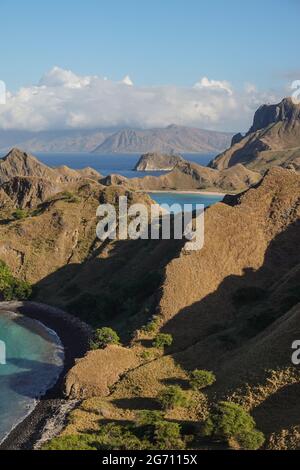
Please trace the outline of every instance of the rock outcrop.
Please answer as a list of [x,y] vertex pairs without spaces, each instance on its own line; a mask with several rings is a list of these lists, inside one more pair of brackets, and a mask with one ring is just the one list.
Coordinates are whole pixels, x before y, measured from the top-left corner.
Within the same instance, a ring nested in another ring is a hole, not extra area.
[[255,171],[263,172],[274,166],[280,166],[300,172],[300,105],[295,105],[290,98],[285,98],[281,103],[274,105],[262,105],[256,112],[254,117],[253,124],[249,131],[244,137],[240,133],[233,137],[232,144],[230,148],[215,158],[210,164],[211,168],[222,170],[240,163]]
[[181,156],[165,154],[161,154],[156,152],[152,153],[148,153],[141,156],[134,169],[136,171],[158,171],[160,170],[169,171],[173,170],[176,165],[184,161],[184,160]]
[[110,388],[119,380],[120,376],[127,372],[128,370],[136,368],[139,364],[139,360],[131,349],[115,345],[111,345],[106,348],[89,352],[84,358],[79,360],[73,368],[69,372],[66,377],[65,384],[65,393],[68,398],[73,399],[80,399],[89,398],[95,396],[107,396],[110,392]]

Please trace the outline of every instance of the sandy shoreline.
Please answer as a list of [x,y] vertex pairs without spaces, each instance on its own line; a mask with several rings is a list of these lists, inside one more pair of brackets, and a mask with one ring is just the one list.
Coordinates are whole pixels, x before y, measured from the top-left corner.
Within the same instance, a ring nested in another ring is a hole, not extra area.
[[[88,348],[88,344],[91,331],[89,327],[74,317],[56,308],[33,302],[4,302],[0,304],[0,312],[7,310],[21,314],[38,321],[56,333],[64,346],[65,358],[63,370],[55,385],[39,400],[37,405],[30,415],[26,418],[14,429],[0,446],[0,450],[26,450],[33,449],[37,442],[44,439],[43,435],[48,433],[48,437],[51,437],[50,428],[55,433],[59,430],[59,426],[63,426],[65,417],[72,407],[76,405],[77,402],[66,400],[63,393],[64,387],[64,378],[69,369],[74,365],[76,358],[83,357]],[[50,425],[51,420],[54,424]]]

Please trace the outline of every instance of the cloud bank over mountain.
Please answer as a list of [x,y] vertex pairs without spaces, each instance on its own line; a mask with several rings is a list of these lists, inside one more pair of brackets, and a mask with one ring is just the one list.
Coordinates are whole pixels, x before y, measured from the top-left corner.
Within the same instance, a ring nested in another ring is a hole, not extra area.
[[259,92],[253,84],[246,83],[242,90],[236,90],[228,81],[216,80],[203,77],[190,87],[180,87],[175,85],[153,86],[137,86],[127,74],[123,80],[115,81],[99,76],[80,76],[69,70],[56,67],[44,74],[37,85],[21,88],[16,93],[8,92],[6,105],[0,105],[0,129],[18,129],[35,131],[65,129],[81,129],[111,127],[136,127],[140,128],[163,127],[172,124],[191,126],[216,130],[234,131],[249,127],[254,110],[262,103],[277,101],[280,97],[272,92]]

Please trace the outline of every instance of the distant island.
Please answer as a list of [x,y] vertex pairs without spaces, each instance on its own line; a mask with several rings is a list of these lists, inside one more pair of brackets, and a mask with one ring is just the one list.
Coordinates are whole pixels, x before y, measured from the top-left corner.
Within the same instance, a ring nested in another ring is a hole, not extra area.
[[163,153],[218,153],[229,147],[233,134],[174,125],[170,125],[164,128],[146,129],[125,128],[81,129],[70,129],[34,132],[13,130],[0,130],[0,151],[7,152],[13,147],[18,147],[28,152],[69,152],[94,152],[98,154],[139,154],[157,151]]
[[177,164],[185,160],[180,156],[171,154],[163,154],[156,152],[152,153],[147,153],[142,155],[137,163],[134,168],[135,171],[169,171],[174,169]]
[[141,129],[124,129],[117,132],[110,136],[93,151],[97,153],[105,154],[110,153],[145,153],[149,152],[172,153],[214,153],[219,152],[227,148],[230,144],[232,138],[232,134],[223,132],[212,131],[175,125],[171,125],[164,128],[160,128],[140,130]]

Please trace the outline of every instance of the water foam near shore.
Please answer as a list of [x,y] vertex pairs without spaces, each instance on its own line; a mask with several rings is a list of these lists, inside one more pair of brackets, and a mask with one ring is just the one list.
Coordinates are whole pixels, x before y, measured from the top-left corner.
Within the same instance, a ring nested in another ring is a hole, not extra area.
[[6,343],[6,365],[0,365],[0,443],[4,441],[11,431],[33,411],[40,398],[51,388],[55,385],[64,367],[64,351],[61,341],[55,332],[46,327],[40,322],[12,312],[0,313],[0,339]]

